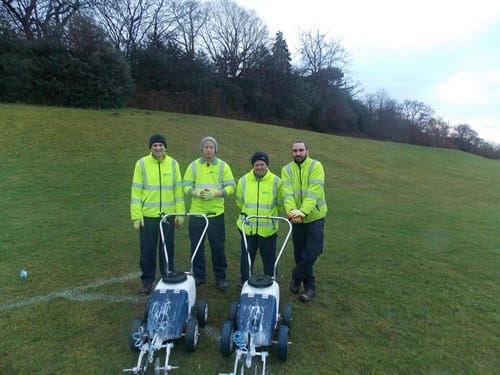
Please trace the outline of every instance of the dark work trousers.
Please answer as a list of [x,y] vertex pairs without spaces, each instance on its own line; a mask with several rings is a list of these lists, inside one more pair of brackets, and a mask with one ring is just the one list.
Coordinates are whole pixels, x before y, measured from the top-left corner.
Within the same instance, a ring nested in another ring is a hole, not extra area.
[[[247,235],[247,247],[252,266],[252,275],[253,271],[257,252],[259,249],[263,265],[264,274],[274,277],[274,266],[276,255],[277,233],[268,237],[264,237],[257,235]],[[242,232],[240,230],[241,240],[241,247],[240,270],[242,283],[248,280],[249,274],[248,257],[243,238]]]
[[[163,278],[166,276],[166,262],[163,249],[159,227],[161,218],[144,218],[144,226],[140,229],[140,267],[142,272],[141,279],[144,284],[148,283],[153,284],[156,279],[156,260],[158,255],[160,272]],[[174,270],[174,249],[175,233],[173,221],[174,217],[169,217],[163,227],[167,249],[167,253],[169,260],[169,270]]]
[[[227,265],[224,247],[225,245],[225,226],[224,213],[215,217],[210,217],[208,229],[206,234],[211,250],[211,255],[213,270],[216,280],[225,280]],[[199,241],[205,225],[205,221],[202,217],[189,216],[189,234],[191,246],[191,257],[194,252]],[[206,281],[206,272],[205,251],[204,247],[205,241],[203,237],[201,243],[193,263],[193,270],[194,276],[197,281]]]
[[313,266],[316,260],[323,250],[324,236],[324,227],[325,219],[323,218],[310,223],[300,224],[293,224],[292,236],[294,249],[294,256],[296,265],[292,272],[292,276],[296,283],[303,282],[305,291],[311,290],[315,291],[315,278]]

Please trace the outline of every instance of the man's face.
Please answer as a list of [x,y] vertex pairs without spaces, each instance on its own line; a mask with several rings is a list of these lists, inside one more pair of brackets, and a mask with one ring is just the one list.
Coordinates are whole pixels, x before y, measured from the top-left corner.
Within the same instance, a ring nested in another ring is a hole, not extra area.
[[155,159],[159,160],[163,159],[165,150],[165,148],[164,144],[160,142],[156,142],[151,145],[151,149],[150,149],[152,154]]
[[305,144],[301,142],[297,142],[299,143],[294,143],[292,146],[292,151],[293,159],[296,163],[300,164],[304,161],[307,155],[307,149]]
[[205,161],[212,161],[215,155],[216,149],[215,151],[215,146],[213,142],[208,140],[209,141],[205,141],[202,148],[202,155]]
[[253,168],[255,176],[259,177],[263,177],[266,173],[268,168],[267,164],[264,161],[258,160],[253,164]]

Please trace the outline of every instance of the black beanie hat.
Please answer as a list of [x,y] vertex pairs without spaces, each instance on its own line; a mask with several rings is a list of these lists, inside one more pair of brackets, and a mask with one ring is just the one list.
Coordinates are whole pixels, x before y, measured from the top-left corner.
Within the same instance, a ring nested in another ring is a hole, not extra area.
[[268,156],[265,152],[257,151],[259,152],[255,152],[251,158],[251,164],[253,165],[256,161],[260,160],[265,162],[267,166],[268,164],[269,166],[269,160]]
[[164,136],[161,134],[155,134],[151,136],[149,140],[149,149],[155,143],[162,143],[165,147],[165,148],[167,147],[166,140],[165,136]]

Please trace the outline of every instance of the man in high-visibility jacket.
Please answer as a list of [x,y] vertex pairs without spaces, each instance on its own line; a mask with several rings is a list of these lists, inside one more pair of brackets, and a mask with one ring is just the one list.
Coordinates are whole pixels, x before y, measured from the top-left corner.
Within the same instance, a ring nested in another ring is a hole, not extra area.
[[[262,258],[264,274],[273,276],[276,256],[277,232],[279,228],[279,222],[271,219],[259,218],[250,219],[244,227],[247,245],[245,250],[245,244],[241,230],[242,220],[247,216],[255,215],[262,216],[278,216],[282,204],[281,179],[269,170],[269,158],[267,154],[259,151],[253,154],[251,158],[252,170],[240,178],[237,184],[235,198],[236,203],[241,212],[236,223],[241,235],[241,252],[240,265],[241,285],[247,280],[252,271],[258,249]],[[252,265],[249,270],[248,254]]]
[[292,152],[293,160],[282,168],[281,175],[285,210],[293,224],[292,238],[294,247],[295,268],[293,269],[290,289],[292,293],[298,294],[302,283],[305,291],[298,298],[305,303],[312,300],[316,293],[315,276],[313,267],[316,260],[323,250],[325,217],[327,213],[327,208],[324,189],[324,172],[322,164],[318,161],[310,158],[307,146],[304,141],[300,140],[292,143]]
[[[139,233],[141,278],[142,284],[140,294],[149,294],[156,279],[156,258],[159,247],[160,269],[161,277],[167,277],[166,263],[159,231],[159,227],[162,215],[170,213],[185,213],[185,204],[182,186],[182,178],[179,165],[176,160],[166,154],[166,138],[160,134],[155,134],[150,137],[149,143],[150,153],[137,161],[135,166],[131,190],[131,201],[130,205],[131,217],[135,231]],[[167,223],[163,225],[167,250],[169,271],[174,270],[174,227],[180,227],[184,221],[184,216],[168,217]]]
[[[222,291],[227,289],[226,275],[227,265],[225,253],[225,231],[224,208],[225,198],[235,192],[235,181],[229,164],[216,156],[218,144],[214,137],[208,136],[201,140],[201,157],[190,163],[184,174],[184,193],[191,197],[190,213],[196,213],[207,214],[209,221],[207,235],[211,250],[213,270],[216,281],[216,287]],[[205,238],[203,238],[193,263],[193,271],[197,286],[206,282],[206,272],[204,246]],[[191,245],[191,254],[193,254],[200,239],[205,223],[204,219],[194,216],[189,216],[189,233]]]

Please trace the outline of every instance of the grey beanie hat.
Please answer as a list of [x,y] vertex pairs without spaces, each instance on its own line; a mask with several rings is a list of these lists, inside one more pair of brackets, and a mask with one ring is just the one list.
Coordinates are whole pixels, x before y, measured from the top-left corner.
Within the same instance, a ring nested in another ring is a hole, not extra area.
[[165,148],[167,147],[166,140],[165,136],[164,136],[161,134],[154,134],[150,137],[149,142],[149,149],[155,143],[162,143],[165,147]]
[[206,141],[210,141],[214,144],[215,150],[215,152],[217,152],[218,146],[217,142],[215,138],[211,136],[206,136],[201,140],[201,144],[200,147],[202,152],[203,150],[203,146]]

